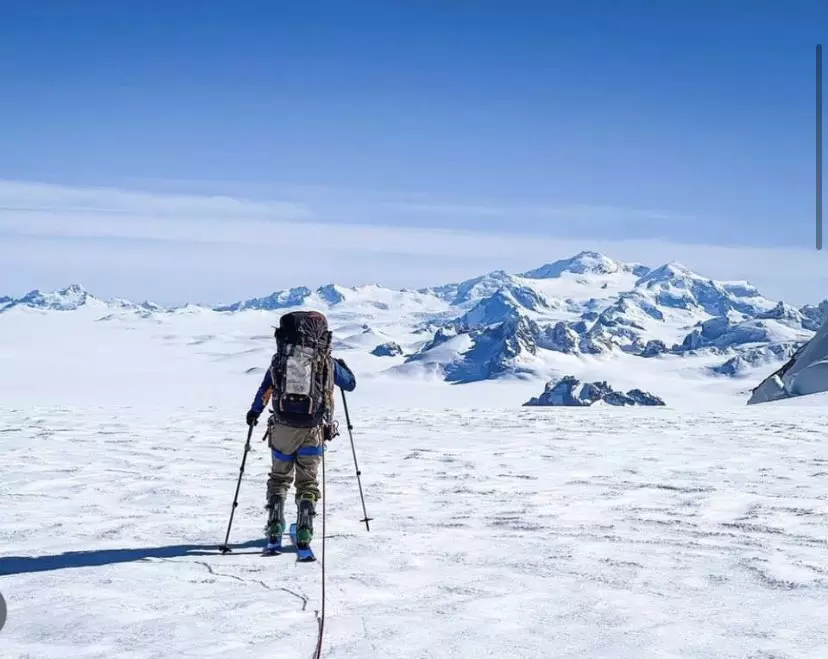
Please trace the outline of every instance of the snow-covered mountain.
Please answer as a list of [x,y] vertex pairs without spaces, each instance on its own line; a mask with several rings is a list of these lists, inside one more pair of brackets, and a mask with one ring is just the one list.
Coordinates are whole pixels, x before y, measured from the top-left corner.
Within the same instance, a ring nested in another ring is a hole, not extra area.
[[38,311],[76,311],[82,308],[108,312],[127,311],[150,313],[163,313],[171,310],[147,301],[138,304],[122,299],[103,300],[94,296],[78,284],[72,284],[64,288],[55,291],[45,292],[35,289],[18,298],[7,296],[0,296],[0,313],[8,312],[14,309],[26,309]]
[[0,297],[0,310],[5,311],[18,306],[44,310],[55,310],[68,311],[75,310],[95,299],[79,285],[73,284],[63,289],[52,292],[42,292],[38,290],[33,290],[19,298],[6,297]]
[[596,252],[584,251],[571,258],[556,261],[526,272],[521,276],[532,279],[555,279],[567,274],[584,275],[613,275],[625,273],[630,273],[638,277],[644,277],[651,269],[641,264],[630,264],[617,261]]
[[[683,378],[758,382],[805,343],[828,315],[828,300],[796,308],[781,301],[769,300],[748,282],[713,281],[675,262],[652,268],[638,263],[624,263],[595,252],[585,252],[514,275],[500,270],[459,282],[417,290],[392,290],[376,284],[348,288],[331,284],[314,289],[299,287],[216,306],[192,305],[166,308],[150,303],[99,299],[77,285],[49,293],[33,291],[19,298],[0,297],[0,329],[16,315],[35,316],[27,322],[49,323],[54,314],[84,314],[96,321],[138,328],[142,321],[152,321],[153,326],[186,323],[203,328],[184,343],[204,347],[221,335],[234,335],[254,322],[259,331],[237,339],[248,346],[238,354],[256,354],[270,350],[271,330],[281,314],[291,309],[312,308],[326,312],[335,334],[337,350],[358,361],[360,370],[372,377],[397,377],[462,384],[495,380],[547,382],[563,372],[603,379],[607,368],[626,373],[630,388],[639,386],[634,374],[668,372]],[[175,341],[173,331],[162,340]],[[256,370],[246,364],[244,372]]]

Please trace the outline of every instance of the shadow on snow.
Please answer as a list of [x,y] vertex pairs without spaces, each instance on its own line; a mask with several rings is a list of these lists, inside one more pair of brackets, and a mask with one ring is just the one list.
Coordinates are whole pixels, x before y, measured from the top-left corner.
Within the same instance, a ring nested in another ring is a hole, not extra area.
[[[67,552],[60,554],[31,557],[21,556],[12,556],[0,557],[0,576],[74,568],[92,567],[152,559],[167,559],[180,557],[222,555],[217,544],[182,544],[157,547],[107,549]],[[259,554],[262,543],[261,538],[234,545],[231,545],[232,553]],[[257,547],[257,552],[235,552],[239,549],[244,549]]]

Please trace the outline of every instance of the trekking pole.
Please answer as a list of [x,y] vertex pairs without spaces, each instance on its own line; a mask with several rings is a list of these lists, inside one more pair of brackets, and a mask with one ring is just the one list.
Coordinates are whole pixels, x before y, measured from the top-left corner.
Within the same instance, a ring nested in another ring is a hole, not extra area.
[[351,423],[344,390],[340,390],[342,397],[347,426],[349,434],[356,473],[363,510],[364,517],[361,521],[366,524],[366,529],[370,532],[370,528],[368,522],[373,519],[368,517],[366,509],[362,486],[360,476],[361,476],[361,472],[358,466],[354,443],[353,435],[352,431],[353,427]]
[[250,424],[245,446],[238,480],[236,488],[228,526],[224,543],[217,548],[224,554],[232,551],[228,544],[229,537],[235,511],[238,504],[238,496],[244,471],[247,455],[250,449],[250,444],[253,431],[254,425]]

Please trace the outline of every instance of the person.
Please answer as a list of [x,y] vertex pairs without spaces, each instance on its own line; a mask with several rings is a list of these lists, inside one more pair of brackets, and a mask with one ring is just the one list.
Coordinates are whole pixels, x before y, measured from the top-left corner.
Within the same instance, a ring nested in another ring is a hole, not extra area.
[[324,315],[314,311],[297,311],[283,315],[275,332],[277,349],[256,393],[246,417],[248,426],[254,426],[270,400],[273,406],[268,421],[269,446],[273,455],[266,493],[268,515],[265,530],[268,551],[279,548],[285,528],[284,507],[291,484],[295,484],[296,522],[296,544],[299,549],[309,548],[313,535],[313,519],[316,505],[321,495],[317,475],[325,444],[337,434],[333,413],[333,391],[335,385],[348,392],[355,390],[356,378],[344,360],[331,357],[331,335]]

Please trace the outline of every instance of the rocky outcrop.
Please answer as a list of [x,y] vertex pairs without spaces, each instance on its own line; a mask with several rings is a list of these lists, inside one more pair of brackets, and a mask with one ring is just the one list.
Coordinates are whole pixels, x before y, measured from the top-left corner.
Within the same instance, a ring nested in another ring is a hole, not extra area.
[[594,404],[599,401],[615,406],[664,406],[665,402],[661,398],[638,389],[632,389],[625,394],[614,389],[604,381],[583,383],[573,376],[569,375],[555,381],[548,382],[543,393],[539,397],[535,397],[526,402],[523,406],[571,406],[586,407]]
[[668,352],[670,350],[663,341],[656,339],[648,341],[640,354],[642,357],[649,358]]
[[725,375],[731,377],[736,377],[757,367],[782,361],[788,360],[794,355],[800,344],[791,342],[786,342],[747,350],[731,358],[719,366],[713,367],[712,371],[720,375]]
[[548,326],[541,331],[537,339],[538,345],[545,349],[568,354],[572,354],[578,352],[578,345],[580,337],[577,331],[561,320],[553,326]]
[[371,351],[372,355],[380,357],[395,357],[403,354],[403,349],[395,342],[391,341],[377,346]]
[[799,310],[803,317],[802,325],[805,329],[816,332],[821,327],[824,322],[828,321],[828,299],[821,301],[818,305],[805,305]]

